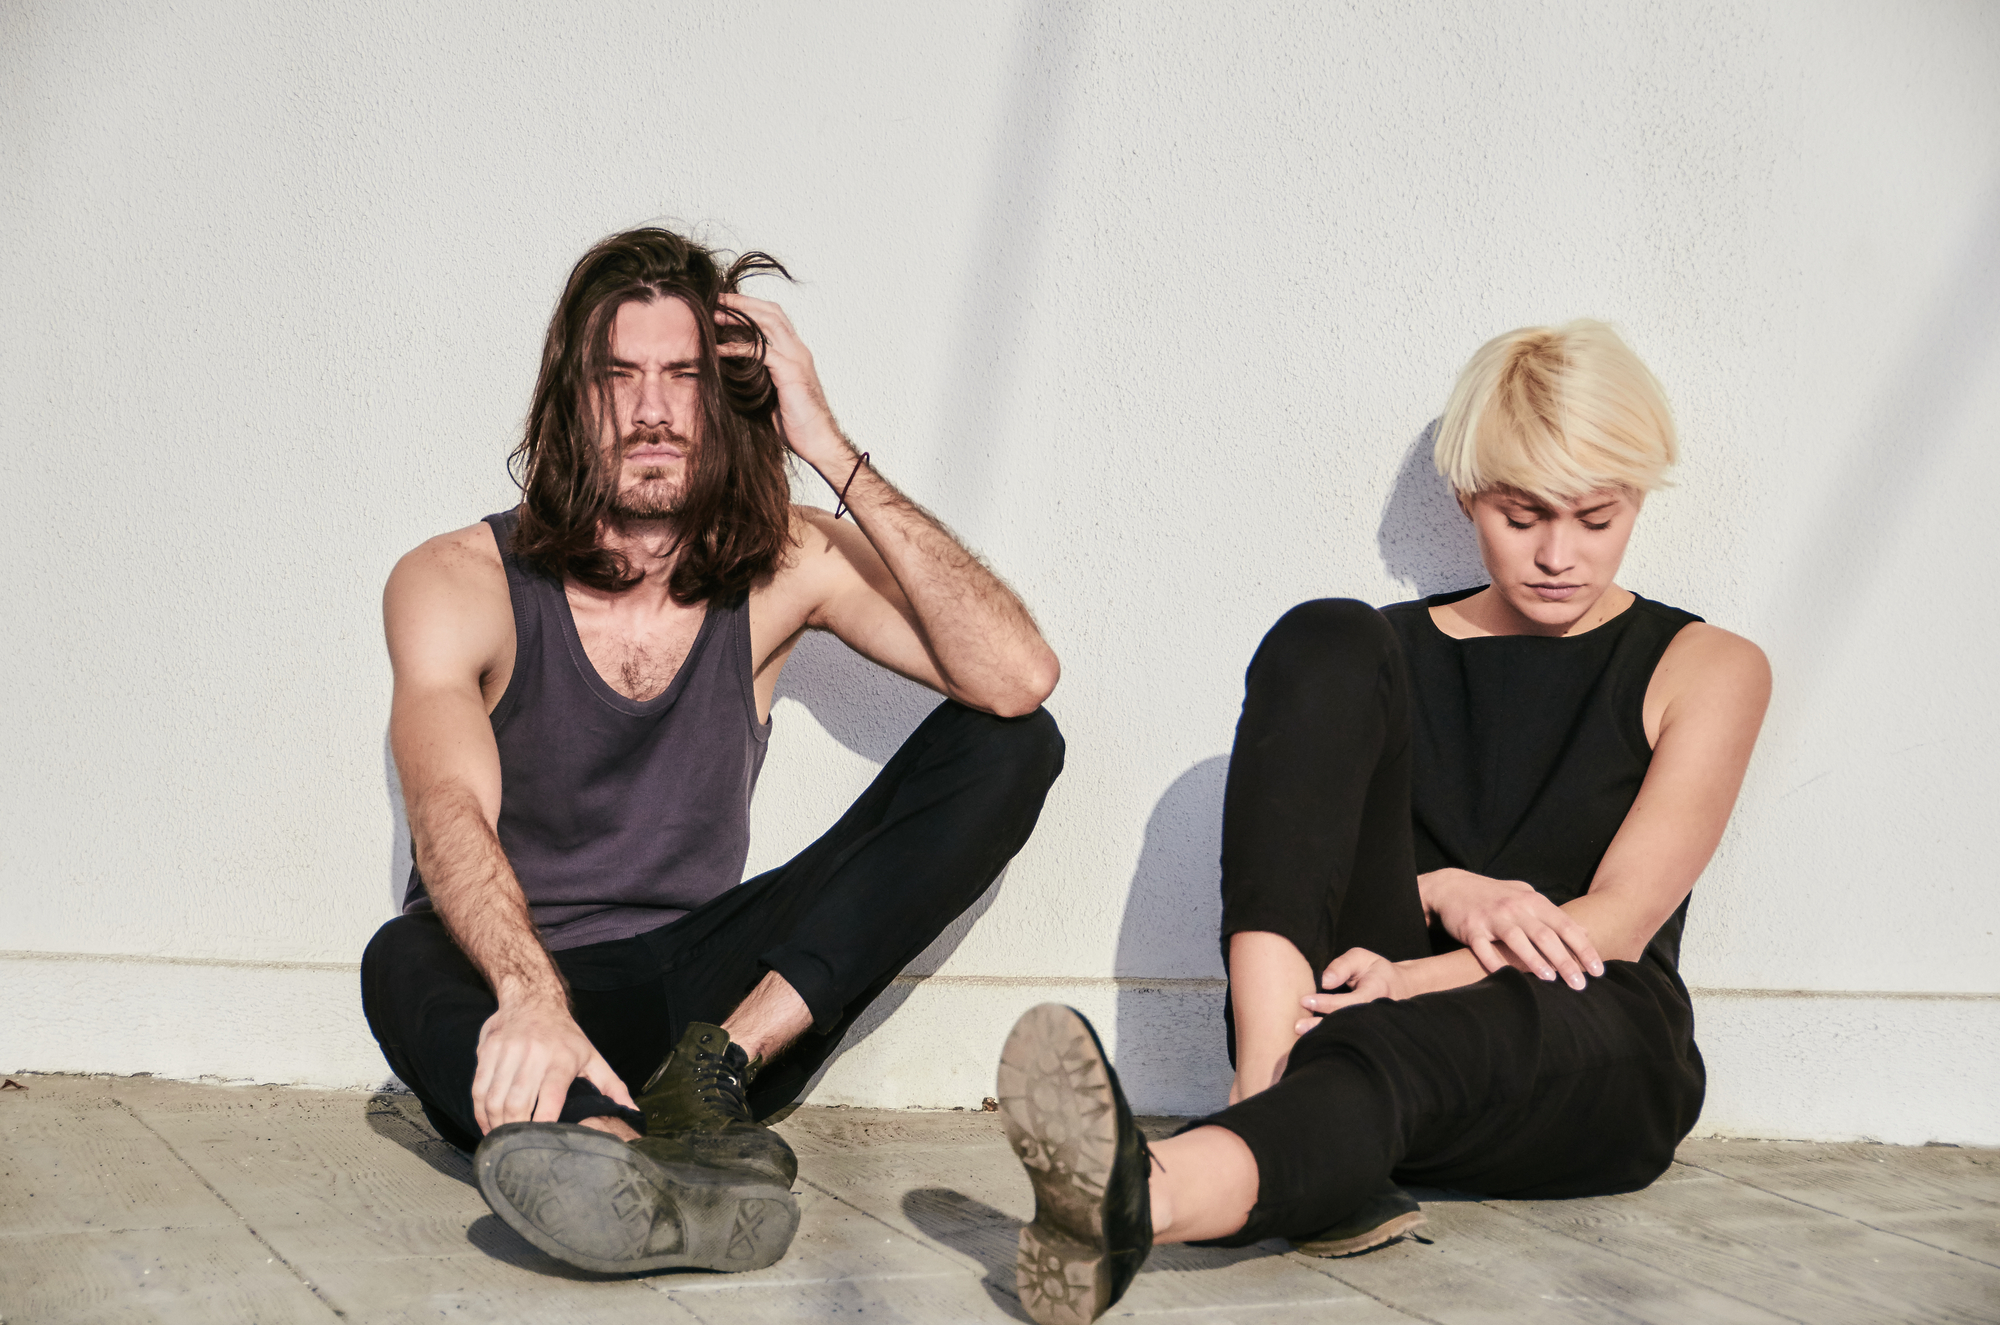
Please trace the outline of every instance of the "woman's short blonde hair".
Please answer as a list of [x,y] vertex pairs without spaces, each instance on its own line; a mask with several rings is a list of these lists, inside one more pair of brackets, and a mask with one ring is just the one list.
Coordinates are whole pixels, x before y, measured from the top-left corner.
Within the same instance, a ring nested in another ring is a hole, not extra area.
[[1434,464],[1462,500],[1503,487],[1559,506],[1601,489],[1620,488],[1642,495],[1664,485],[1677,457],[1676,430],[1660,383],[1608,324],[1581,318],[1559,327],[1522,328],[1497,337],[1480,348],[1459,376],[1437,431]]

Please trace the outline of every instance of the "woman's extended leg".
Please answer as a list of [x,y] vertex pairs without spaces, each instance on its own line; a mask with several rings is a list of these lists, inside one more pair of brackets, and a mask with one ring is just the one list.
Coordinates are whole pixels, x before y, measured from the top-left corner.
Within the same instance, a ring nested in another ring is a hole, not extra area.
[[[1305,1240],[1344,1218],[1391,1179],[1502,1196],[1557,1197],[1635,1190],[1659,1176],[1699,1113],[1705,1079],[1684,989],[1673,975],[1650,963],[1614,961],[1582,992],[1505,969],[1473,985],[1398,1002],[1378,1001],[1335,1012],[1299,1042],[1279,1083],[1157,1146],[1152,1190],[1167,1210],[1163,1240],[1214,1240],[1241,1246],[1275,1235]],[[1245,1154],[1254,1203],[1243,1200]],[[1237,1149],[1209,1134],[1231,1133]]]

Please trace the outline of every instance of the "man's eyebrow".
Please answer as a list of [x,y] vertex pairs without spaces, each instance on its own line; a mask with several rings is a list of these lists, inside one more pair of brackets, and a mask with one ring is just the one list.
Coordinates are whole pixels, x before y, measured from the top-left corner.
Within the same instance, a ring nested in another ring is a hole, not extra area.
[[1596,514],[1617,505],[1617,499],[1614,498],[1589,508],[1577,511],[1576,514],[1579,518]]
[[[701,363],[700,359],[682,359],[668,362],[663,367],[668,370],[700,368]],[[608,360],[609,366],[620,369],[639,370],[641,366],[635,362],[613,357]]]

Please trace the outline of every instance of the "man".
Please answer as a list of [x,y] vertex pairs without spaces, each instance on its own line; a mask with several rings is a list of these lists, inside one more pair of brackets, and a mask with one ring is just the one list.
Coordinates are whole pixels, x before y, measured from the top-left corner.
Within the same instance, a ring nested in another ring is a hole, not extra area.
[[[1041,705],[1059,670],[1023,604],[953,537],[858,456],[829,411],[809,353],[778,306],[737,293],[743,277],[784,269],[759,253],[722,268],[713,252],[663,229],[641,229],[604,239],[577,264],[553,316],[524,438],[514,455],[521,506],[425,543],[398,562],[384,596],[395,686],[390,731],[416,856],[405,912],[378,931],[362,962],[363,1005],[387,1059],[446,1140],[472,1151],[482,1194],[509,1226],[557,1258],[590,1270],[763,1267],[782,1256],[798,1223],[790,1148],[758,1122],[795,1100],[860,1010],[990,884],[1027,838],[1062,761],[1062,737]],[[748,848],[748,802],[766,746],[775,683],[805,630],[827,629],[868,658],[947,696],[834,828],[786,866],[738,885]],[[789,502],[786,448],[826,479],[855,520]]]

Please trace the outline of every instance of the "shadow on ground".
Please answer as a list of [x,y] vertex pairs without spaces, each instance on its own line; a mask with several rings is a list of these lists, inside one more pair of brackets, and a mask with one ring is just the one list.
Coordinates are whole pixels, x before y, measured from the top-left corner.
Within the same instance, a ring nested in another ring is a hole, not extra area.
[[371,1131],[416,1156],[436,1172],[468,1186],[475,1185],[470,1157],[437,1136],[423,1116],[421,1103],[413,1096],[396,1094],[384,1091],[369,1096],[364,1107],[366,1122]]
[[1021,1222],[986,1204],[947,1187],[923,1187],[905,1193],[901,1202],[902,1213],[926,1238],[978,1262],[982,1270],[982,1287],[990,1300],[1012,1320],[1029,1321],[1014,1291],[1016,1239]]

